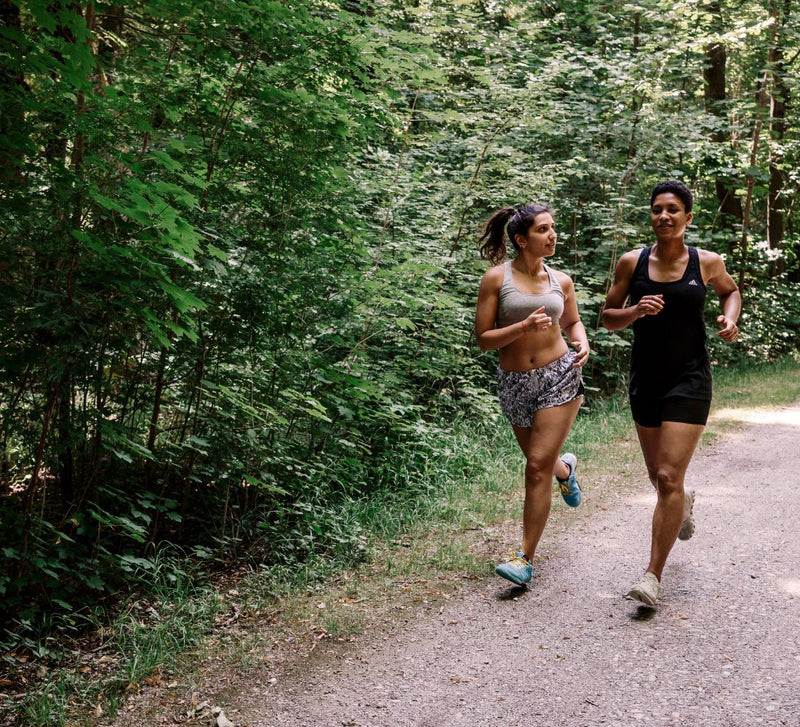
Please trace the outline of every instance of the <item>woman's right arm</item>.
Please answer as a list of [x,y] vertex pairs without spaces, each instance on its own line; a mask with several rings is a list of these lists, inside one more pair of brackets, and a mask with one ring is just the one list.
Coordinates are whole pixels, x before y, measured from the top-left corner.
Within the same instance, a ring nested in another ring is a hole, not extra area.
[[662,295],[651,295],[643,296],[635,306],[624,307],[630,292],[631,280],[640,251],[636,250],[625,254],[620,259],[617,264],[614,281],[607,294],[602,315],[602,322],[605,328],[611,331],[620,330],[630,325],[639,318],[645,315],[656,315],[663,307]]
[[480,285],[475,320],[475,331],[478,344],[482,351],[503,348],[526,333],[522,322],[499,328],[495,328],[500,289],[503,281],[503,266],[499,265],[489,269],[484,275]]
[[552,327],[552,319],[546,314],[543,306],[531,312],[524,320],[499,328],[495,327],[499,301],[499,295],[504,275],[503,265],[499,265],[492,268],[485,273],[480,286],[475,321],[475,331],[479,347],[484,351],[504,348],[523,336],[546,332]]

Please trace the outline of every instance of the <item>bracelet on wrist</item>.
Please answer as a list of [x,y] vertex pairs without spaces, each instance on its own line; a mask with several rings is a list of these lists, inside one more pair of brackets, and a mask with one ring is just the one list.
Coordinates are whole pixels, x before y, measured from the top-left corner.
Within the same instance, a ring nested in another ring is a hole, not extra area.
[[524,319],[521,323],[523,334],[526,335],[527,333],[527,327],[525,322]]

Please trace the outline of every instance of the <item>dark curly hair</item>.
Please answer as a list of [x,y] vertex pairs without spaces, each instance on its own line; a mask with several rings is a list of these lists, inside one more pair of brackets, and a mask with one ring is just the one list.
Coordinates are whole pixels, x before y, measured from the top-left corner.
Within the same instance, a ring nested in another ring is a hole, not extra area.
[[685,213],[691,213],[693,205],[693,195],[687,186],[683,183],[677,180],[672,179],[658,183],[653,187],[650,198],[650,204],[651,208],[655,199],[659,194],[666,193],[671,193],[678,197],[684,203]]

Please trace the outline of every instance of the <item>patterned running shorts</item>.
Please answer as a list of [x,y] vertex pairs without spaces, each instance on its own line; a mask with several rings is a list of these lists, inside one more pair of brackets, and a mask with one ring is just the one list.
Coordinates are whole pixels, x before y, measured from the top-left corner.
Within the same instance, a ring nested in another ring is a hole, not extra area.
[[502,411],[514,426],[531,427],[534,413],[539,410],[561,405],[583,396],[584,386],[580,369],[573,367],[573,352],[567,352],[564,356],[542,367],[525,371],[507,371],[498,367],[497,372],[499,400]]

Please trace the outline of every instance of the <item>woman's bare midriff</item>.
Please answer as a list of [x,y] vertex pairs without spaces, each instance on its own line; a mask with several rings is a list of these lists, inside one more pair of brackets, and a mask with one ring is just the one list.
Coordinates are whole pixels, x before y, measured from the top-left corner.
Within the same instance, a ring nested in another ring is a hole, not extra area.
[[533,332],[519,338],[499,351],[499,365],[501,369],[508,371],[525,371],[540,368],[559,359],[569,350],[562,336],[558,326],[551,326],[547,331]]

